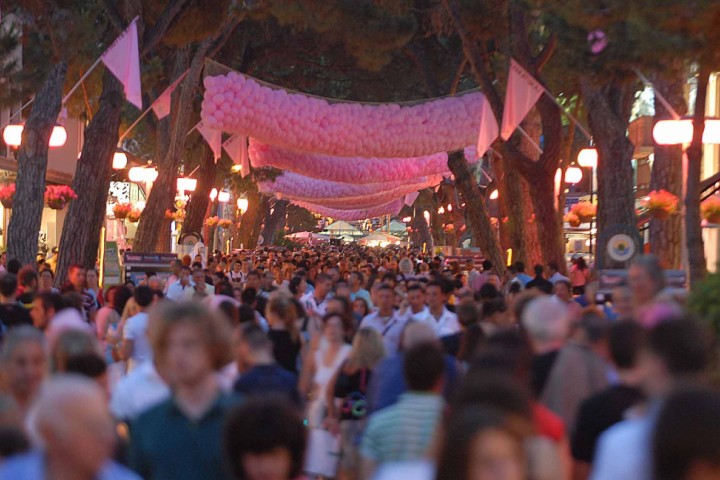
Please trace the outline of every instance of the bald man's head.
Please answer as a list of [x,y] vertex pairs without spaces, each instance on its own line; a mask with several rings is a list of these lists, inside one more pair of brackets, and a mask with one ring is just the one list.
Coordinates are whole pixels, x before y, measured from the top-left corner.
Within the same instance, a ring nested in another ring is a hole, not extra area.
[[109,413],[105,394],[95,381],[76,375],[58,375],[47,380],[41,389],[33,410],[34,430],[39,436],[49,458],[55,461],[63,463],[65,467],[91,477],[95,476],[101,467],[112,455],[115,445],[114,423]]

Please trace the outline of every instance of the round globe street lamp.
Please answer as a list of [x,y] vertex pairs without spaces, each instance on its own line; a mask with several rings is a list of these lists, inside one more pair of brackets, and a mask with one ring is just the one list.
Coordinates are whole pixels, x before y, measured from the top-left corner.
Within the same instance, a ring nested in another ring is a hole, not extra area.
[[245,215],[243,214],[247,211],[249,204],[248,199],[246,198],[242,198],[242,197],[237,199],[237,207],[241,215]]
[[[12,124],[7,126],[6,126],[3,132],[3,141],[9,146],[13,148],[17,148],[21,145],[22,139],[22,133],[24,129],[24,125],[20,124]],[[63,146],[67,140],[67,133],[64,127],[60,125],[53,126],[54,127],[49,140],[49,146],[54,148]]]

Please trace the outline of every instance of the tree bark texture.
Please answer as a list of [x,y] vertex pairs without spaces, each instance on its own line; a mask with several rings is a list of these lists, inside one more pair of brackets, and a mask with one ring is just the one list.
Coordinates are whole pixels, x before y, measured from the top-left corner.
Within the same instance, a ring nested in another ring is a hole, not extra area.
[[[185,149],[195,95],[194,91],[199,83],[205,56],[210,44],[207,40],[196,52],[192,59],[188,74],[180,85],[180,95],[171,113],[172,123],[172,131],[166,155],[160,158],[158,162],[158,177],[146,202],[146,206],[141,215],[132,248],[137,252],[154,251],[159,238],[163,238],[169,248],[169,229],[162,228],[167,225],[164,215],[166,210],[172,208],[175,200],[178,171]],[[185,69],[188,51],[180,51],[174,71],[181,72]],[[160,251],[167,251],[166,247]]]
[[[668,220],[650,219],[649,233],[651,252],[657,256],[664,267],[670,269],[680,269],[682,254],[682,215],[673,215]],[[682,172],[683,156],[682,145],[666,146],[654,144],[654,159],[651,175],[651,190],[658,190],[663,189],[682,199]],[[681,68],[676,71],[670,70],[664,75],[659,75],[653,79],[654,88],[665,97],[679,115],[684,115],[687,111],[687,106],[684,98],[685,74]],[[655,108],[654,123],[673,118],[656,96],[654,104]]]
[[109,184],[112,171],[112,159],[118,141],[121,112],[125,100],[122,84],[107,70],[103,78],[103,87],[97,112],[85,130],[85,138],[81,155],[78,161],[72,186],[79,198],[71,202],[65,221],[59,247],[59,257],[55,281],[58,286],[64,281],[69,266],[78,262],[86,267],[94,267],[96,263],[101,231],[104,220]]
[[434,244],[432,235],[429,226],[425,220],[423,212],[428,208],[427,206],[433,194],[432,190],[428,189],[424,189],[420,191],[413,205],[413,213],[410,224],[413,229],[413,242],[417,246],[421,247],[425,245],[426,251],[432,251]]
[[637,229],[634,205],[635,201],[632,162],[634,147],[626,136],[635,90],[631,82],[622,83],[613,81],[599,85],[586,78],[582,82],[582,90],[588,113],[588,119],[598,151],[598,165],[597,169],[598,191],[597,227],[599,234],[597,240],[596,265],[599,269],[625,266],[611,260],[607,252],[608,241],[615,235],[622,233],[630,236],[636,243],[636,252],[641,253],[642,247]]
[[503,215],[507,215],[507,222],[503,222],[503,217],[499,218],[507,240],[504,250],[508,248],[512,249],[514,261],[527,262],[527,248],[525,204],[523,197],[523,180],[519,173],[513,166],[509,159],[504,158],[496,158],[493,163],[498,189],[498,200],[502,206]]
[[276,233],[279,228],[284,228],[286,220],[287,208],[289,202],[286,200],[275,200],[273,206],[273,212],[266,217],[262,234],[264,241],[263,245],[271,245],[275,244],[275,239]]
[[709,77],[712,71],[706,64],[701,64],[698,74],[697,90],[693,123],[693,139],[687,150],[688,163],[686,195],[685,200],[685,222],[689,275],[691,285],[706,278],[707,270],[702,233],[700,207],[700,189],[703,149],[702,137],[705,129],[705,119],[706,103]]
[[236,245],[238,248],[253,249],[257,244],[257,234],[253,235],[257,223],[262,220],[262,211],[263,207],[262,202],[268,201],[255,189],[247,190],[248,205],[248,209],[242,217],[236,240]]
[[497,237],[490,222],[484,199],[477,184],[469,171],[463,153],[454,153],[449,156],[448,165],[455,177],[455,183],[462,199],[465,203],[466,212],[473,228],[472,233],[474,244],[479,247],[486,258],[491,261],[495,268],[500,273],[504,271],[504,259],[498,247]]
[[62,89],[67,69],[67,64],[63,62],[55,66],[36,95],[32,110],[25,124],[18,159],[18,170],[13,208],[8,227],[8,259],[17,259],[24,265],[35,264],[38,251],[38,234],[40,230],[44,199],[45,179],[48,157],[49,140],[61,109]]
[[[510,202],[514,199],[522,199],[522,208],[517,223],[523,225],[525,244],[525,256],[521,259],[529,266],[543,263],[543,250],[539,239],[538,222],[533,220],[532,212],[534,211],[532,198],[527,180],[517,175],[520,185],[520,196],[510,196]],[[539,114],[537,109],[532,109],[521,124],[522,128],[527,132],[532,141],[522,135],[518,136],[520,140],[519,150],[535,162],[539,161],[540,154],[536,146],[541,143],[542,127]],[[522,258],[512,254],[518,261]],[[515,170],[511,166],[509,170]]]
[[[210,202],[209,195],[214,183],[216,174],[216,166],[211,149],[205,144],[202,150],[202,155],[199,167],[195,175],[197,181],[197,185],[195,191],[191,195],[186,207],[186,217],[183,226],[183,233],[189,233],[195,232],[199,234],[203,233],[203,225]],[[204,242],[208,244],[208,238],[203,238]]]

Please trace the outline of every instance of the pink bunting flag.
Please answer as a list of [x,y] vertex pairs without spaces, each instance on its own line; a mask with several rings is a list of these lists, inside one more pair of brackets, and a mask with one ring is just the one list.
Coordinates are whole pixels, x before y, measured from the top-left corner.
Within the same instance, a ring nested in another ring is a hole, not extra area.
[[101,58],[106,67],[111,71],[124,86],[124,92],[127,100],[138,108],[142,109],[140,70],[138,41],[137,24],[137,16],[127,28],[104,53]]
[[248,153],[248,141],[247,137],[240,135],[235,135],[228,139],[223,146],[235,165],[240,165],[242,177],[246,177],[250,172],[250,165]]
[[219,159],[221,155],[222,143],[222,132],[218,130],[213,129],[207,126],[204,121],[198,122],[197,128],[200,133],[206,141],[210,147],[213,152],[215,163]]
[[542,85],[513,59],[511,59],[509,76],[503,115],[501,133],[501,137],[505,140],[509,139],[512,134],[528,113],[533,107],[545,90]]
[[171,106],[172,94],[179,84],[185,77],[189,73],[189,69],[182,74],[168,87],[163,92],[153,103],[151,107],[158,120],[165,118],[171,112]]
[[408,206],[412,206],[419,195],[419,192],[414,192],[409,194],[405,195],[404,204]]
[[480,128],[478,138],[476,154],[478,158],[482,157],[487,151],[498,136],[499,130],[498,124],[488,100],[484,98],[480,113],[481,117]]

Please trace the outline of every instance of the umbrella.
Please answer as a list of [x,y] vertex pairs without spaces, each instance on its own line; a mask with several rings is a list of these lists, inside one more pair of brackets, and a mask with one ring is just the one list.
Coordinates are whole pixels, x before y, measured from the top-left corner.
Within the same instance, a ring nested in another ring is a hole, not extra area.
[[333,235],[343,235],[358,236],[362,236],[362,232],[357,229],[345,221],[338,221],[326,227],[325,231]]

